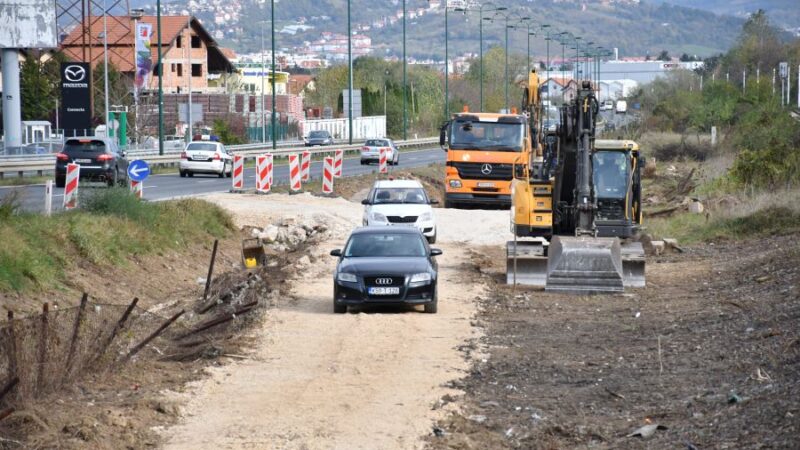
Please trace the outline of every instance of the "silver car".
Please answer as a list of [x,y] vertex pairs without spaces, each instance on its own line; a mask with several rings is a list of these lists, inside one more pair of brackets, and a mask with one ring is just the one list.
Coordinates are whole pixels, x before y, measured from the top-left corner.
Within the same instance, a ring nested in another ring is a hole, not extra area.
[[383,148],[387,149],[388,153],[386,155],[388,165],[397,165],[399,162],[399,151],[395,144],[391,139],[385,138],[379,139],[367,139],[361,150],[361,164],[364,165],[374,162],[379,163],[380,159],[380,149]]

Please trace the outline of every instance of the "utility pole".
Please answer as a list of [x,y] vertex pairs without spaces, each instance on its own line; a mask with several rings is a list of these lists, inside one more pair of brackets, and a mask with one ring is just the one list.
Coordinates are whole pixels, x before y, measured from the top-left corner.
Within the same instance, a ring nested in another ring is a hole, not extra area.
[[[187,119],[188,124],[187,139],[187,143],[192,141],[193,137],[193,120],[192,77],[193,77],[191,52],[192,52],[191,44],[192,36],[192,30],[191,26],[192,16],[192,11],[190,10],[189,15],[187,19],[188,39],[184,44],[187,49],[188,61],[188,65],[186,73],[188,77],[188,96]],[[262,109],[263,107],[263,97],[262,99]],[[263,83],[262,85],[262,93],[263,91]],[[262,35],[263,37],[263,30]]]
[[265,84],[266,69],[265,64],[265,50],[264,29],[266,25],[266,21],[262,21],[263,26],[261,28],[261,112],[260,117],[262,124],[262,143],[266,143],[267,137],[266,128],[266,119]]
[[272,100],[271,123],[272,146],[273,150],[277,148],[276,139],[277,141],[276,108],[276,61],[275,38],[275,0],[271,0],[271,40],[272,52],[271,59],[272,57],[271,77],[271,93]]
[[347,10],[348,50],[348,141],[352,146],[353,140],[353,103],[352,99],[353,91],[353,73],[352,50],[351,12],[351,0],[347,0]]
[[161,18],[161,0],[157,0],[157,32],[158,36],[157,47],[158,56],[157,60],[158,72],[158,129],[159,155],[164,155],[164,128],[163,95],[163,73],[164,71],[162,57],[162,41]]
[[403,140],[407,140],[407,127],[408,123],[407,104],[407,69],[406,46],[406,0],[403,0],[403,10],[402,12],[403,16],[402,20],[403,52]]
[[110,115],[109,108],[109,89],[108,66],[108,39],[107,16],[107,11],[106,0],[103,0],[103,35],[104,57],[104,122],[106,126],[106,137],[111,137],[111,124],[109,119]]

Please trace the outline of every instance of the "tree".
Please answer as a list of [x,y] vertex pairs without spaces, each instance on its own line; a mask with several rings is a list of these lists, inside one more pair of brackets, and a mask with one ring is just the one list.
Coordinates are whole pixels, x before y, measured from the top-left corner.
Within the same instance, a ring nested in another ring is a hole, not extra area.
[[662,50],[659,54],[657,58],[657,60],[662,61],[671,61],[671,58],[667,50]]
[[22,120],[49,120],[56,107],[55,87],[53,82],[43,70],[43,65],[40,61],[38,55],[33,54],[29,54],[22,65],[20,73],[20,80]]
[[[133,103],[131,94],[132,90],[132,86],[129,80],[122,75],[113,64],[109,64],[108,68],[109,94],[109,106],[116,105],[122,105],[129,106]],[[104,124],[105,110],[104,62],[100,62],[93,70],[94,96],[94,107],[95,119]]]

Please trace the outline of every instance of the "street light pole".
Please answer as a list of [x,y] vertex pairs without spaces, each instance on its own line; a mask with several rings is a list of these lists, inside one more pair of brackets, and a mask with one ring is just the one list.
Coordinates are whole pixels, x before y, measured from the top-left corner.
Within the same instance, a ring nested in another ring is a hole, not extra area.
[[484,18],[483,16],[484,8],[491,7],[490,9],[485,9],[485,11],[505,11],[507,7],[499,7],[490,2],[482,4],[478,9],[479,11],[479,107],[480,111],[483,111],[483,85],[484,81],[483,66],[483,24],[484,20],[492,20],[489,18]]
[[444,64],[445,68],[444,75],[445,88],[444,111],[444,119],[446,122],[449,118],[449,56],[448,33],[448,12],[449,8],[447,4],[447,0],[445,0],[444,8],[445,24],[445,59]]
[[277,149],[276,110],[276,62],[275,39],[275,0],[271,0],[271,70],[271,96],[272,100],[271,123],[272,148]]
[[159,71],[158,74],[158,115],[159,119],[158,128],[159,156],[164,154],[164,122],[163,99],[163,75],[162,42],[161,17],[161,0],[157,0],[157,32],[158,34],[157,49],[158,54],[157,63]]
[[[188,135],[187,143],[191,142],[193,133],[192,130],[193,124],[192,103],[192,79],[193,75],[192,71],[191,46],[191,28],[192,12],[191,9],[187,21],[187,26],[189,33],[189,38],[188,42],[183,42],[187,49],[188,59],[188,65],[186,73],[188,77],[188,105],[187,109]],[[263,54],[263,30],[262,32],[262,56]],[[263,96],[262,98],[262,110],[263,108]],[[263,84],[262,86],[262,96],[263,94]]]
[[407,126],[408,122],[407,105],[407,69],[406,46],[406,0],[403,0],[402,7],[403,11],[402,12],[403,16],[402,20],[403,52],[402,50],[403,58],[403,139],[407,140]]
[[352,99],[353,91],[353,73],[352,50],[351,12],[351,0],[347,0],[347,15],[348,45],[348,141],[352,146],[353,140],[353,103]]
[[109,121],[110,114],[109,109],[109,89],[108,66],[108,39],[107,35],[108,31],[107,26],[107,11],[106,0],[103,0],[103,35],[104,57],[104,123],[106,126],[106,137],[111,137],[111,125]]
[[262,124],[262,143],[266,143],[267,139],[266,128],[266,119],[265,84],[266,68],[265,66],[264,29],[266,25],[266,21],[262,21],[263,24],[261,28],[261,112],[260,117]]
[[[542,24],[540,28],[545,29],[546,34],[545,38],[546,44],[546,80],[549,80],[550,64],[550,40],[551,42],[550,33],[550,24]],[[549,97],[549,91],[548,94]]]

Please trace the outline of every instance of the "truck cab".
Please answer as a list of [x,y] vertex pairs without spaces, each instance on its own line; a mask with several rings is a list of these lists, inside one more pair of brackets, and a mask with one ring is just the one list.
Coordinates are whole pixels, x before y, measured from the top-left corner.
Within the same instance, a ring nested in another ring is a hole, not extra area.
[[514,114],[472,113],[467,112],[453,115],[452,119],[443,126],[440,135],[440,143],[447,153],[445,173],[445,207],[450,208],[464,206],[497,206],[507,208],[511,206],[511,183],[515,174],[519,176],[525,172],[530,161],[531,141],[528,131],[528,118],[524,115]]

